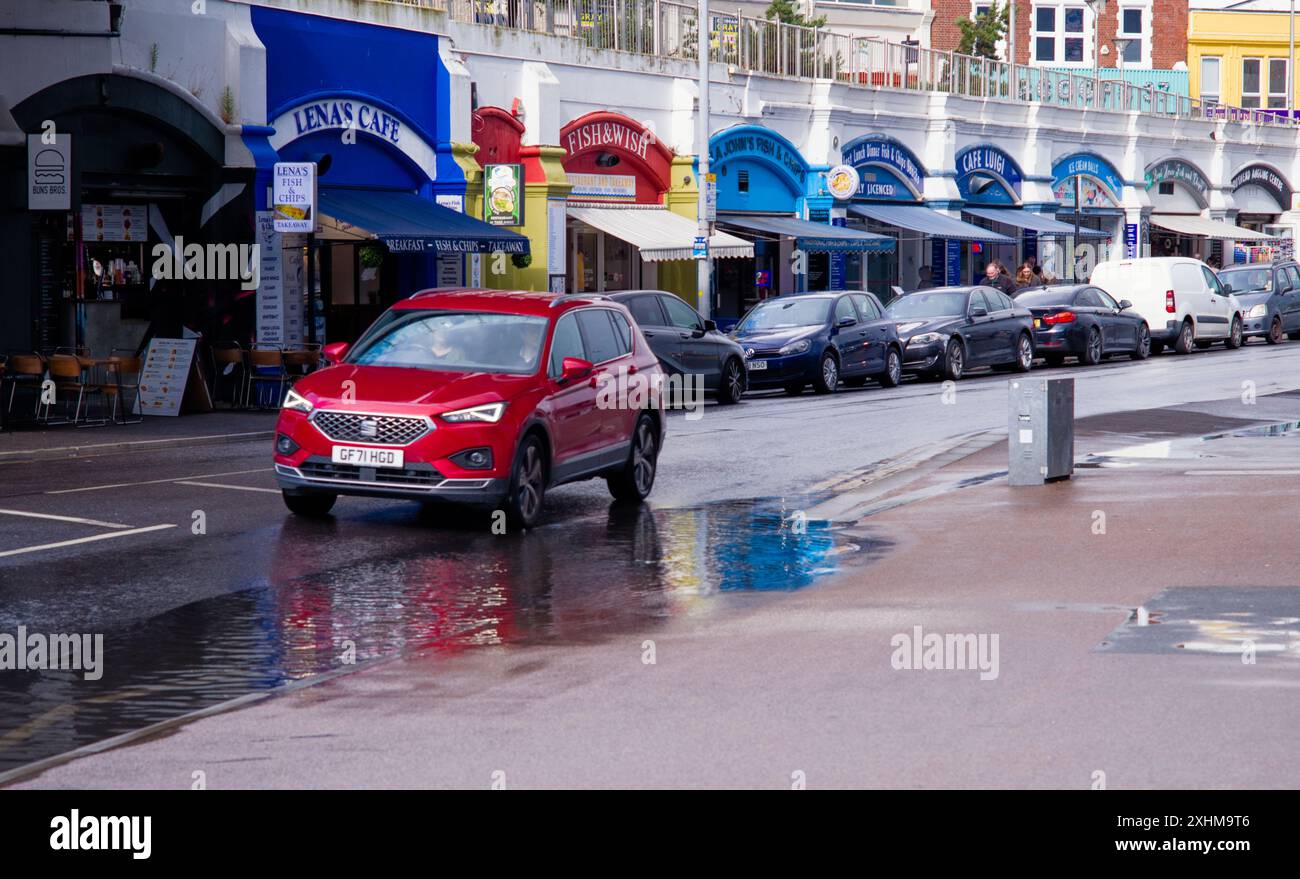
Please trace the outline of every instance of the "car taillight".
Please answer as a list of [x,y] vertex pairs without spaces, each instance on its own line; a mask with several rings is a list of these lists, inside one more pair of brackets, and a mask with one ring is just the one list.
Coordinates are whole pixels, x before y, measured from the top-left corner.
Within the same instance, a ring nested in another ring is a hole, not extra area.
[[1175,294],[1173,290],[1168,290],[1166,294],[1165,306],[1166,312],[1171,314],[1176,313],[1176,307]]
[[1068,311],[1064,311],[1045,316],[1042,320],[1044,324],[1051,325],[1055,325],[1068,323],[1076,321],[1076,317],[1075,313]]

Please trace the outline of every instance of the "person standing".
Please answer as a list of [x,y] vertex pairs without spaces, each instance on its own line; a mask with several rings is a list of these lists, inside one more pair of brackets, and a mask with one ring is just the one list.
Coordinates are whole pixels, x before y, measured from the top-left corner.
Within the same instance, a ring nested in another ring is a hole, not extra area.
[[996,288],[1008,296],[1014,296],[1016,289],[1015,283],[1007,273],[1004,266],[997,260],[992,260],[985,266],[985,285]]

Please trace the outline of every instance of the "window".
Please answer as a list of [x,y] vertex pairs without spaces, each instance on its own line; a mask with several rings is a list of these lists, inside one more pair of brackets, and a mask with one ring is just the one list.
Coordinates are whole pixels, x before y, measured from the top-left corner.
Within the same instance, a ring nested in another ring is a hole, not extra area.
[[660,299],[668,315],[669,325],[690,331],[697,331],[702,329],[699,316],[694,309],[674,296],[661,296]]
[[653,295],[643,295],[633,297],[624,303],[628,308],[636,322],[642,326],[667,326],[665,319],[657,302],[657,297]]
[[837,326],[847,318],[857,323],[858,319],[852,302],[849,297],[842,297],[836,301],[834,319]]
[[577,319],[589,355],[587,359],[596,364],[604,363],[621,355],[620,344],[610,320],[608,309],[585,309],[577,313]]
[[1216,275],[1207,267],[1202,266],[1202,271],[1206,285],[1212,293],[1222,294],[1222,287]]
[[883,318],[883,314],[872,298],[863,294],[856,294],[851,297],[856,305],[861,316],[864,321],[875,321]]
[[1034,61],[1047,64],[1084,64],[1091,44],[1091,30],[1085,26],[1085,7],[1081,5],[1041,5],[1034,8],[1033,25]]
[[625,317],[620,313],[609,311],[608,313],[610,320],[614,327],[619,346],[619,356],[625,355],[632,352],[632,331]]
[[1076,299],[1076,304],[1081,307],[1092,307],[1097,308],[1104,307],[1102,302],[1094,289],[1089,288],[1082,291]]
[[563,359],[568,357],[588,359],[574,313],[562,315],[555,327],[549,363],[549,374],[554,377],[561,376]]
[[1119,305],[1117,301],[1103,290],[1096,288],[1092,288],[1092,292],[1100,301],[1102,307],[1112,309],[1119,310]]
[[1242,64],[1242,107],[1255,109],[1266,107],[1272,109],[1285,108],[1287,103],[1288,80],[1287,59],[1283,58],[1262,59],[1258,58],[1244,58]]
[[1216,103],[1220,101],[1221,57],[1211,57],[1207,56],[1200,59],[1200,96],[1203,101]]
[[1139,8],[1121,7],[1118,15],[1117,40],[1126,40],[1119,58],[1123,63],[1139,65],[1145,63],[1147,35],[1144,26],[1145,9]]

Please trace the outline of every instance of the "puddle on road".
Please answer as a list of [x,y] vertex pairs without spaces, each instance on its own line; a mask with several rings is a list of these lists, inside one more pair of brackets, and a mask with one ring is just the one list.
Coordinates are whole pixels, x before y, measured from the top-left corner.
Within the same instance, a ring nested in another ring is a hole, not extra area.
[[454,653],[482,645],[587,642],[625,635],[639,639],[668,618],[719,611],[719,594],[796,590],[835,570],[847,552],[868,558],[888,547],[856,534],[852,538],[833,532],[827,522],[803,519],[789,499],[726,503],[674,510],[610,508],[606,516],[562,519],[522,536],[492,536],[486,521],[466,523],[464,513],[418,514],[386,512],[342,521],[284,520],[265,583],[186,605],[124,629],[104,633],[105,664],[101,681],[84,681],[79,673],[12,671],[0,676],[0,772],[218,703],[377,658],[418,650]]
[[1300,587],[1175,587],[1164,590],[1131,613],[1130,617],[1094,649],[1098,652],[1227,655],[1239,658],[1248,652],[1257,660],[1276,654],[1293,660],[1300,659]]
[[1202,441],[1221,439],[1229,437],[1262,437],[1295,436],[1300,435],[1300,421],[1291,421],[1238,430],[1233,432],[1212,434],[1202,437]]

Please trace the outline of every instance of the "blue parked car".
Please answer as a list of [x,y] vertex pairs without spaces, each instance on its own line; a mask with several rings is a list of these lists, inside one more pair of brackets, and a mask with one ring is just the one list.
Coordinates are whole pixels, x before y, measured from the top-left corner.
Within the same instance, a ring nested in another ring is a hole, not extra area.
[[749,389],[782,388],[790,395],[799,395],[809,383],[819,395],[835,392],[841,380],[849,386],[861,386],[872,376],[888,387],[897,386],[902,377],[903,349],[895,326],[874,294],[862,292],[830,291],[781,295],[758,303],[744,316],[730,334],[745,350]]
[[1282,341],[1284,335],[1292,340],[1300,340],[1300,265],[1290,259],[1271,262],[1229,266],[1218,271],[1219,280],[1237,298],[1243,321],[1243,338],[1262,337],[1271,345]]

